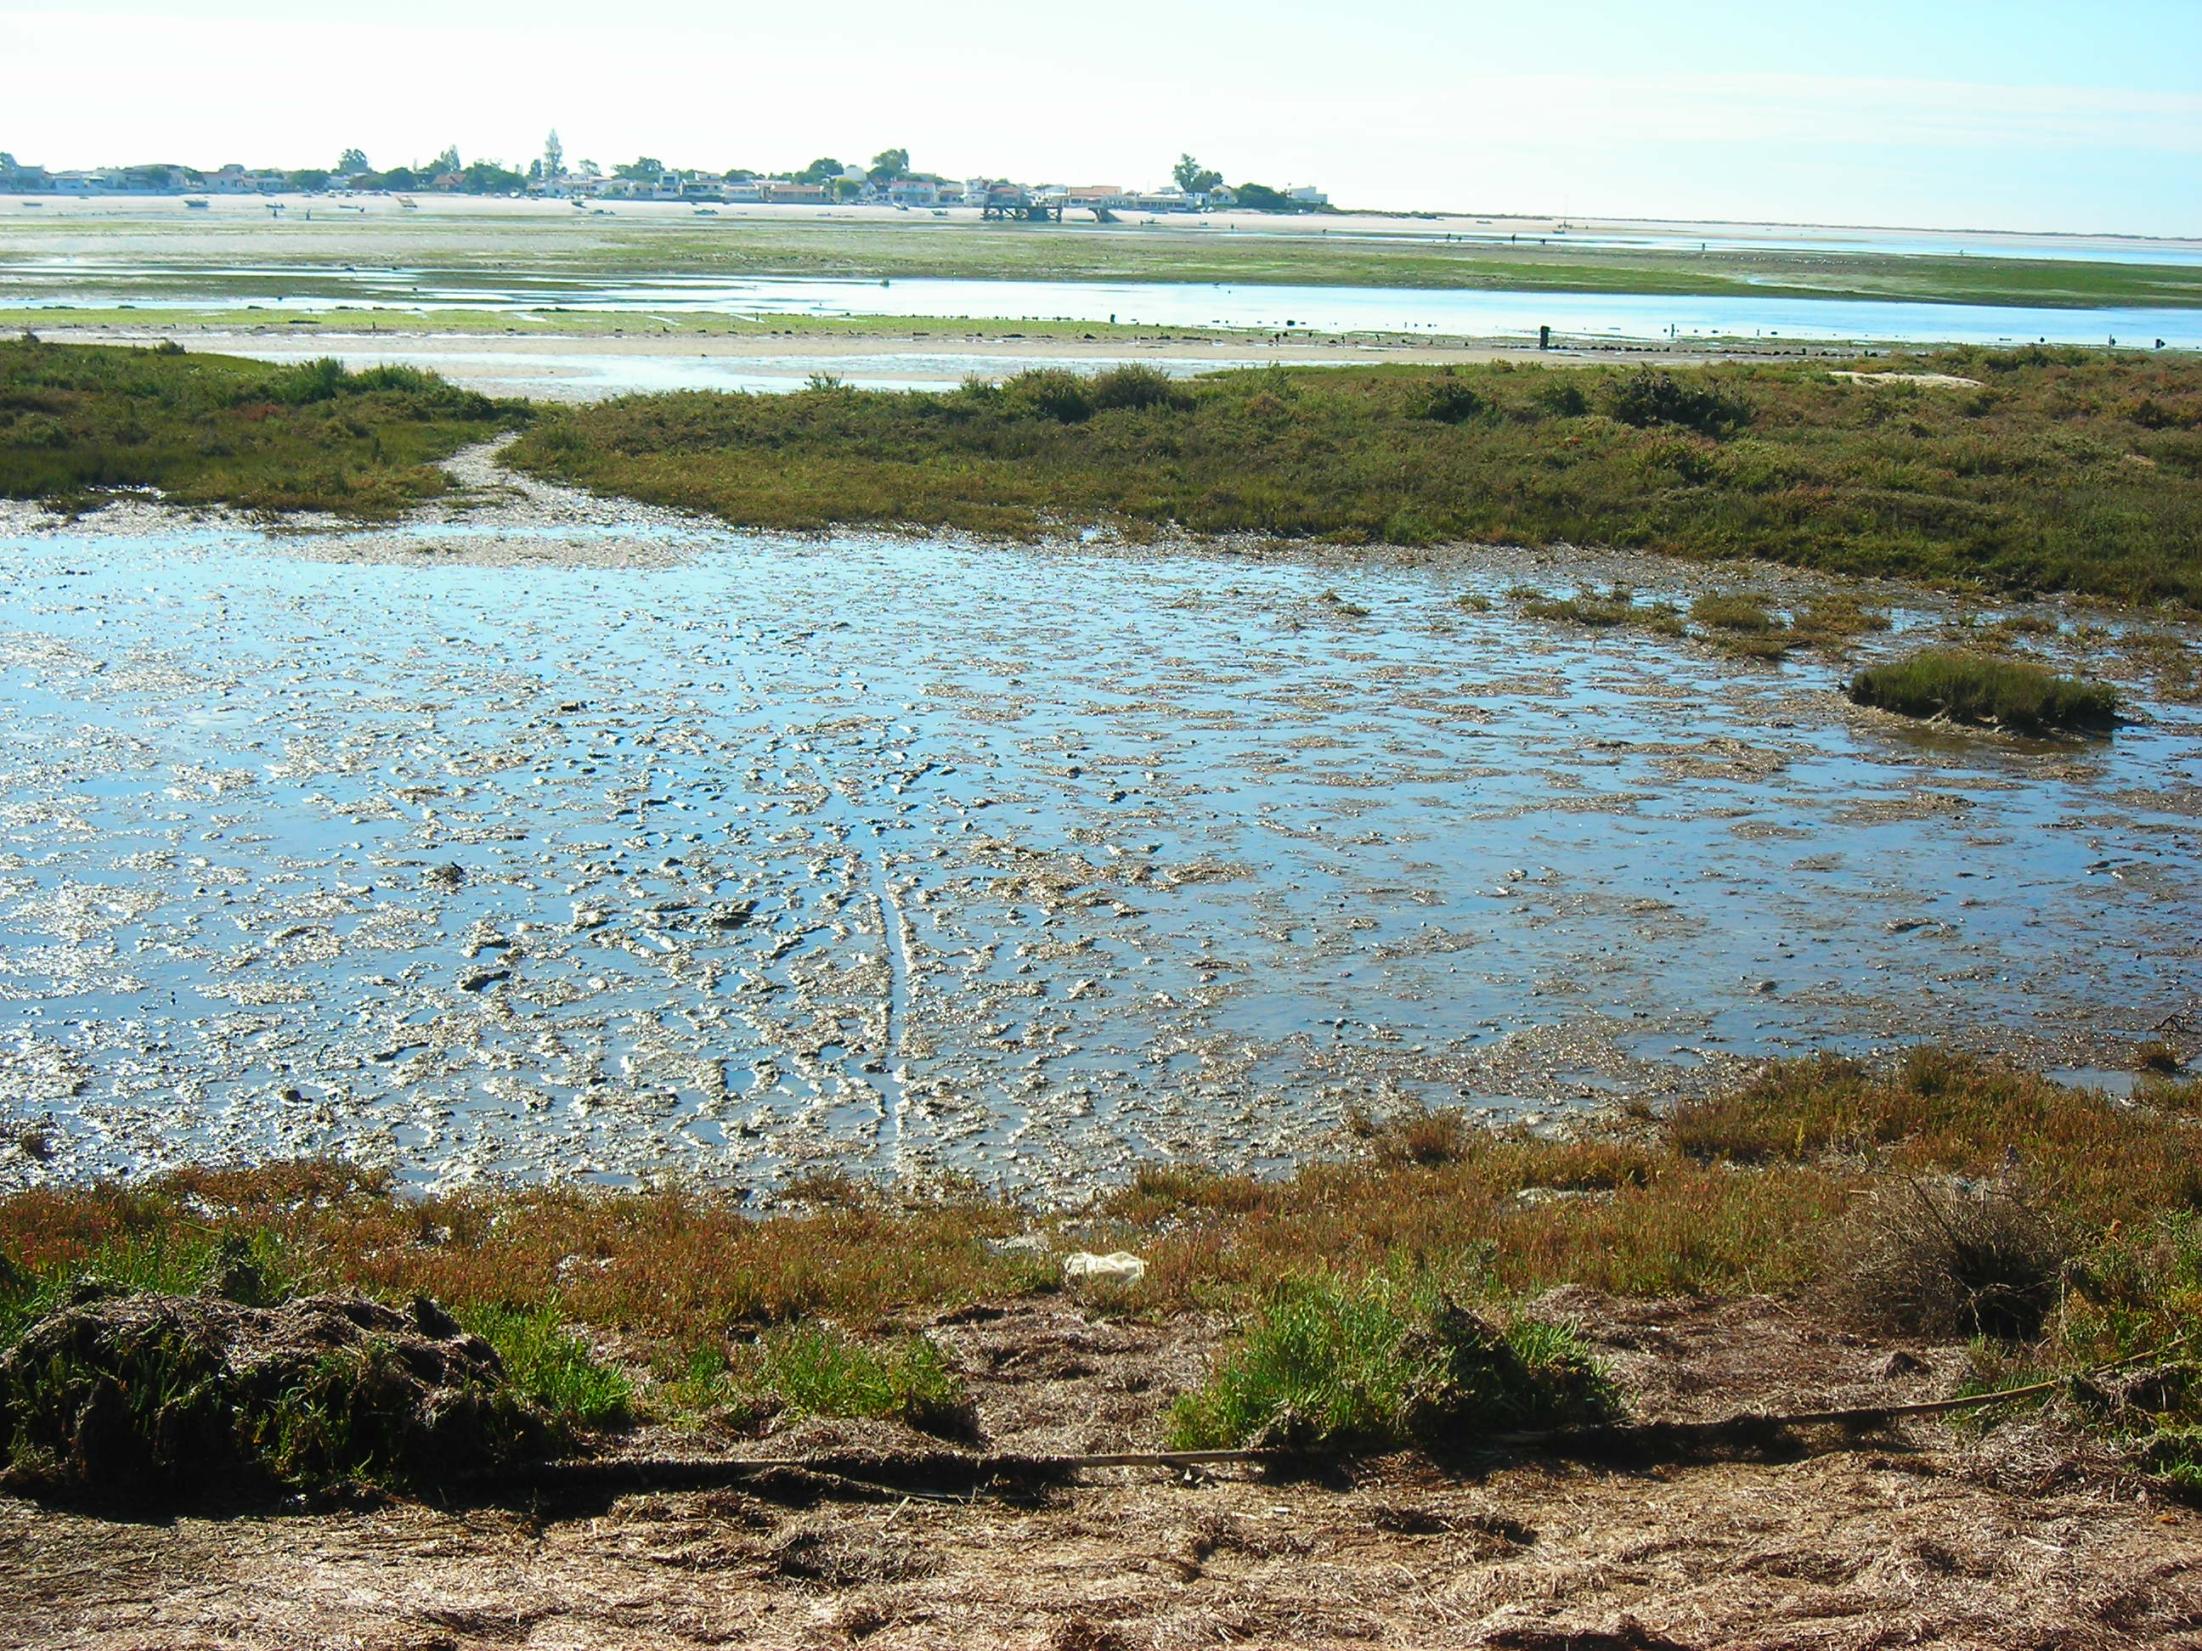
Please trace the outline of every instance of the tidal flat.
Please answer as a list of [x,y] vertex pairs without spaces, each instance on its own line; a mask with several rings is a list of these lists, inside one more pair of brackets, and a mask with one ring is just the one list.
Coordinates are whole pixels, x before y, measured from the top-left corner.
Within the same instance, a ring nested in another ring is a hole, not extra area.
[[[679,1179],[766,1192],[803,1169],[844,1168],[910,1184],[961,1174],[1027,1197],[1077,1196],[1151,1162],[1271,1171],[1299,1161],[1356,1106],[1420,1103],[1546,1121],[1630,1094],[1702,1094],[1764,1056],[1942,1041],[2064,1070],[2122,1066],[2133,1044],[2191,1008],[2202,907],[2191,877],[2202,811],[2197,715],[2114,661],[2129,715],[2110,740],[2039,742],[1915,726],[1847,704],[1833,657],[1752,664],[1688,639],[1604,635],[1530,619],[1508,592],[1620,579],[1679,601],[1737,583],[1736,571],[1577,551],[1373,552],[1071,535],[1030,546],[904,533],[762,534],[515,477],[483,448],[454,461],[455,490],[391,527],[259,521],[132,500],[69,522],[17,505],[0,518],[0,717],[5,717],[0,994],[10,1000],[0,1183],[80,1182],[181,1164],[335,1155],[388,1166],[421,1187],[490,1178]],[[1894,629],[1858,644],[1868,659],[1971,617],[1925,592],[1753,569],[1751,584],[1790,608],[1837,589],[1885,601]],[[2081,634],[2043,603],[2024,645],[2054,660]]]
[[985,224],[974,209],[922,215],[884,209],[733,206],[706,220],[679,203],[626,202],[578,212],[563,204],[441,196],[412,211],[383,195],[348,200],[292,196],[284,200],[224,199],[204,214],[158,198],[40,204],[0,198],[0,290],[122,294],[134,300],[213,289],[233,299],[355,292],[364,286],[498,291],[522,272],[535,282],[581,289],[600,277],[807,278],[867,284],[915,280],[1281,286],[1900,302],[2085,310],[2132,306],[2166,315],[2202,304],[2202,254],[2193,240],[1888,232],[1827,227],[1564,222],[1548,219],[1236,213],[1104,223]]

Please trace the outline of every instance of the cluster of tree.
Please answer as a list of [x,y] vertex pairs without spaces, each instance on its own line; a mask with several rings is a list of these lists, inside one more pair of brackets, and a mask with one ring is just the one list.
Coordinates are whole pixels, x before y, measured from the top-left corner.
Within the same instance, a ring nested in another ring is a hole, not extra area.
[[1178,188],[1189,194],[1207,194],[1221,187],[1225,180],[1220,172],[1203,167],[1190,153],[1183,153],[1173,169],[1173,178]]
[[[837,197],[855,196],[866,184],[883,185],[897,179],[925,175],[911,172],[909,151],[905,148],[882,150],[862,173],[833,156],[820,156],[801,169],[785,173],[767,172],[744,166],[726,167],[719,175],[735,182],[784,176],[794,182],[825,187]],[[676,175],[678,169],[668,167],[660,159],[646,155],[614,167],[612,175],[623,180],[653,184],[665,176]],[[597,176],[594,164],[586,161],[579,164],[583,176]]]
[[1318,209],[1309,203],[1295,200],[1283,192],[1260,183],[1248,182],[1237,186],[1234,192],[1239,206],[1245,210],[1282,213],[1311,212]]
[[489,159],[465,164],[454,144],[423,166],[402,166],[376,172],[364,151],[356,147],[344,149],[334,173],[316,168],[287,173],[285,178],[294,187],[308,191],[326,188],[334,175],[349,177],[356,188],[403,191],[430,186],[447,177],[456,178],[459,191],[480,194],[501,194],[521,191],[531,177],[541,177],[542,161],[534,162],[526,175]]
[[[1268,212],[1311,212],[1317,210],[1311,203],[1295,200],[1280,190],[1256,182],[1247,182],[1236,186],[1233,192],[1240,207],[1248,210]],[[1220,172],[1204,167],[1190,153],[1182,155],[1173,170],[1173,178],[1178,187],[1189,194],[1204,195],[1212,193],[1223,186],[1224,178]]]

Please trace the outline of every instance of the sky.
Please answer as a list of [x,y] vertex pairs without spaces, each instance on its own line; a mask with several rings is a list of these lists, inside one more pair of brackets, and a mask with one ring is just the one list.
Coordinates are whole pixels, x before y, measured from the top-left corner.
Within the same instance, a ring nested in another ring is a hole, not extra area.
[[1236,181],[1315,185],[1351,207],[2202,236],[2202,0],[1664,0],[1355,0],[1117,0],[1094,6],[984,0],[924,5],[842,0],[824,6],[669,0],[622,6],[553,0],[389,0],[339,9],[300,0],[70,0],[33,10],[0,0],[0,150],[55,168],[155,161],[325,166],[356,144],[380,167],[429,158],[444,147],[523,168],[555,126],[569,158],[776,171],[907,147],[915,167],[949,176],[1154,187],[1184,150]]

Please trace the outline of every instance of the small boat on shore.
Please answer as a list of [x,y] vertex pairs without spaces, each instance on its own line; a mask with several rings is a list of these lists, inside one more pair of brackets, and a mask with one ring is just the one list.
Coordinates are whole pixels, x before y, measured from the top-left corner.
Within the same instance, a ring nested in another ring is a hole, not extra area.
[[205,197],[186,197],[183,202],[184,207],[189,210],[210,210],[211,201]]

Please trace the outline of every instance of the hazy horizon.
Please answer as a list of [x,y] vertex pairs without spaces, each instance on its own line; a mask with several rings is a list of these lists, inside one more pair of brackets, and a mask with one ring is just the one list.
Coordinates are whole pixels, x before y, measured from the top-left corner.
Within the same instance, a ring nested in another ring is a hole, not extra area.
[[781,12],[747,16],[669,0],[640,25],[615,29],[565,0],[487,0],[464,11],[391,0],[373,22],[299,20],[278,0],[79,0],[68,15],[0,9],[0,54],[12,67],[1,149],[54,169],[140,163],[326,166],[354,145],[382,168],[427,159],[445,146],[523,169],[555,126],[570,158],[612,166],[644,154],[694,168],[799,168],[820,154],[856,164],[898,146],[925,172],[1151,187],[1186,150],[1234,181],[1318,185],[1346,208],[2187,238],[2202,235],[2202,7],[2145,0],[2078,17],[2048,1],[1901,7],[1883,0],[1789,17],[1722,0],[1655,16],[1619,0],[1556,0],[1532,19],[1496,5],[1379,4],[1348,14],[1301,0],[1177,7],[1127,0],[1100,23],[982,0],[920,16],[870,0],[853,0],[823,24]]

